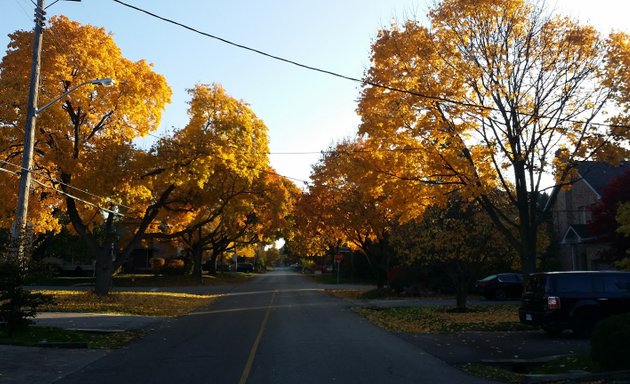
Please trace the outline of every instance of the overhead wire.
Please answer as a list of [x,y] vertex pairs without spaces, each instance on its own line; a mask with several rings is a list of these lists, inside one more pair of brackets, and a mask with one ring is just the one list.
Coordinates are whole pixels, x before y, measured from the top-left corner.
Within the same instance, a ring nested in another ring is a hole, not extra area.
[[[343,79],[396,92],[409,94],[415,96],[427,99],[469,107],[491,110],[497,109],[485,106],[446,98],[438,96],[424,94],[417,92],[399,88],[349,76],[302,63],[275,55],[241,44],[226,39],[197,29],[130,4],[124,2],[120,0],[112,0],[115,2],[163,21],[238,48],[250,51],[269,58],[306,69]],[[305,155],[322,154],[336,152],[333,150],[323,150],[315,152],[268,152],[267,155]],[[103,197],[93,194],[88,191],[82,190],[45,175],[52,181],[63,184],[78,191],[103,200]],[[308,184],[308,181],[296,178],[281,175],[276,172],[264,171],[278,176]],[[605,126],[613,128],[630,128],[630,126],[622,125],[615,125],[600,123],[591,123],[592,125]],[[385,151],[412,151],[420,149],[390,148]],[[51,33],[51,37],[59,42],[60,38],[55,33]],[[373,150],[352,150],[352,152],[377,152]],[[570,122],[584,123],[580,121],[566,120]],[[122,205],[121,206],[128,209],[133,208]],[[63,50],[63,44],[59,44]],[[525,114],[529,117],[534,115]],[[160,137],[149,134],[152,136],[158,138]],[[63,193],[69,196],[73,195]]]
[[[467,107],[476,108],[489,111],[498,112],[502,112],[498,108],[432,95],[422,93],[375,82],[343,74],[313,66],[279,56],[226,39],[200,30],[191,26],[157,14],[142,8],[127,3],[121,0],[112,0],[119,4],[158,19],[164,22],[172,24],[190,31],[232,46],[252,52],[271,59],[299,67],[308,70],[317,72],[358,83],[362,85],[367,85],[395,92],[407,94],[425,99]],[[630,125],[625,125],[591,122],[587,123],[594,126],[630,129]],[[517,111],[515,113],[521,116],[525,116],[537,119],[558,119],[550,117]],[[586,122],[577,120],[567,119],[564,122],[571,123],[585,124]]]
[[[98,195],[91,192],[74,186],[57,179],[43,172],[31,170],[30,172],[34,175],[39,175],[54,183],[65,186],[66,187],[85,194],[91,197],[101,200],[107,200],[111,201],[111,198]],[[0,160],[0,164],[1,163],[12,166],[20,171],[27,170],[20,165],[15,164],[5,160]],[[134,210],[133,208],[125,205],[116,203],[117,206],[130,210]]]
[[[125,215],[119,212],[101,206],[66,192],[44,183],[32,176],[32,181],[40,185],[45,188],[53,190],[65,196],[69,197],[74,200],[96,208],[103,211],[119,216],[124,217]],[[20,173],[8,169],[0,166],[0,171],[14,175],[19,177]],[[0,161],[6,164],[12,164],[5,161]]]
[[[283,175],[276,172],[275,171],[261,170],[264,173],[271,174],[280,177],[299,182],[307,185],[311,183],[306,180],[294,177]],[[226,158],[221,157],[217,155],[208,153],[204,153],[204,154],[215,158],[221,160],[226,160]],[[157,139],[162,139],[163,137],[150,133],[147,134],[147,135]],[[184,148],[184,145],[179,143],[173,143],[175,144],[183,148]],[[253,169],[258,169],[253,166],[245,166],[248,168]],[[318,153],[316,154],[321,154],[321,150],[320,152],[313,152],[313,154]],[[266,155],[272,154],[273,153],[267,152]],[[190,149],[186,147],[187,150]]]
[[[70,193],[61,190],[41,181],[34,176],[31,180],[43,187],[54,191],[64,196],[66,196],[74,200],[93,207],[105,212],[111,213],[122,217],[126,216],[119,212],[102,206]],[[31,170],[26,170],[33,174],[33,176],[38,175],[43,177],[52,182],[58,184],[100,200],[108,200],[111,198],[106,198],[69,184],[50,176],[45,173]],[[65,45],[60,43],[62,39],[57,32],[50,28],[46,30],[50,37],[65,54],[70,54]],[[5,160],[0,160],[0,163],[8,165],[19,170],[19,172],[8,169],[4,167],[0,166],[0,172],[4,172],[19,177],[22,170],[24,170],[21,166]],[[307,184],[307,181],[300,179],[281,175],[276,172],[272,172],[267,170],[262,170],[263,172],[288,179],[301,182]],[[135,210],[131,207],[118,203],[115,205],[119,208],[124,208],[133,211]],[[28,17],[28,13],[19,1],[15,0],[26,16]],[[30,2],[37,8],[37,4],[31,0]],[[54,2],[45,8],[47,8],[56,3]],[[158,136],[152,135],[151,136],[158,138]]]

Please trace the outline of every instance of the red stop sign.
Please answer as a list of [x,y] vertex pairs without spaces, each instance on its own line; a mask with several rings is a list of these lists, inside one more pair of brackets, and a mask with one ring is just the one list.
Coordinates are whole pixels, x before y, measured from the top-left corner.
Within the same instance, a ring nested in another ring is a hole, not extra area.
[[343,259],[343,255],[341,253],[337,253],[334,257],[334,261],[337,263],[341,263]]

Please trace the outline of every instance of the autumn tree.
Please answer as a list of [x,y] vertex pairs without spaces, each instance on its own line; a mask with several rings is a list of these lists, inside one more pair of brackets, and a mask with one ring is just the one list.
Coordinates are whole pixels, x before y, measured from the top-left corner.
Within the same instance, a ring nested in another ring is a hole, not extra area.
[[278,176],[268,164],[268,146],[267,127],[251,110],[246,103],[232,97],[219,85],[199,84],[190,90],[189,123],[171,137],[160,141],[154,149],[162,164],[160,171],[166,180],[176,180],[178,187],[160,217],[160,221],[168,228],[164,233],[158,231],[151,236],[178,239],[191,251],[194,262],[194,274],[200,278],[202,254],[210,251],[210,265],[214,266],[218,257],[237,243],[246,244],[267,240],[279,234],[286,225],[285,217],[292,211],[292,203],[295,194],[289,181]]
[[302,192],[296,203],[295,210],[295,226],[292,238],[286,243],[285,247],[290,257],[297,261],[302,257],[311,257],[320,258],[325,257],[328,251],[338,245],[342,237],[337,228],[331,225],[327,225],[330,213],[325,208],[325,195],[306,192]]
[[324,240],[320,245],[335,246],[347,244],[364,255],[379,288],[384,286],[386,273],[393,261],[395,255],[389,241],[391,226],[397,221],[400,210],[394,208],[398,203],[372,177],[378,177],[370,165],[370,152],[365,150],[363,142],[357,141],[345,140],[324,153],[321,160],[313,168],[311,175],[313,182],[304,201],[309,203],[309,207],[299,213],[308,217],[301,219],[303,223],[308,223],[308,232]]
[[[520,255],[523,271],[532,273],[536,268],[537,233],[547,210],[552,206],[560,187],[573,181],[573,168],[578,160],[618,161],[624,157],[630,131],[626,128],[630,79],[627,75],[630,62],[630,47],[627,34],[615,33],[604,39],[592,26],[579,24],[565,17],[548,15],[542,7],[524,0],[444,0],[429,12],[430,28],[412,20],[380,32],[372,47],[372,64],[366,76],[358,110],[363,119],[358,133],[376,150],[399,150],[401,155],[415,158],[415,167],[390,176],[403,180],[412,180],[419,184],[438,184],[449,190],[458,190],[465,199],[473,199],[484,208],[498,229]],[[509,215],[489,197],[496,190],[504,194],[516,216]],[[538,204],[541,194],[549,190],[550,203],[544,208]],[[548,186],[547,175],[553,175],[556,184]]]
[[[30,201],[29,218],[36,232],[59,229],[59,223],[52,213],[59,210],[69,217],[73,229],[85,239],[96,261],[96,291],[101,294],[109,292],[113,270],[112,249],[120,251],[123,259],[130,254],[157,213],[161,204],[174,188],[172,184],[158,190],[144,173],[153,167],[152,157],[134,147],[133,140],[157,129],[164,105],[170,101],[171,92],[163,76],[154,72],[149,64],[142,60],[134,62],[123,57],[113,38],[102,29],[74,22],[64,17],[54,17],[46,29],[42,55],[40,87],[40,100],[42,104],[65,92],[74,86],[96,78],[113,77],[117,82],[114,87],[104,89],[89,85],[80,88],[38,115],[34,163],[34,187]],[[28,71],[30,67],[33,37],[31,32],[18,31],[12,34],[7,53],[0,64],[0,123],[2,127],[2,158],[11,166],[20,163],[27,97]],[[130,232],[126,244],[120,244],[115,227],[124,225]],[[14,186],[5,201],[13,201],[12,191],[18,191]]]
[[397,228],[393,236],[393,243],[402,261],[407,264],[417,264],[424,268],[438,267],[445,272],[453,284],[456,294],[456,308],[462,310],[466,309],[468,292],[472,282],[479,278],[481,272],[493,267],[508,270],[518,267],[518,257],[514,250],[496,229],[486,213],[475,204],[467,204],[455,196],[450,199],[446,207],[432,206],[425,211],[421,219],[411,221]]

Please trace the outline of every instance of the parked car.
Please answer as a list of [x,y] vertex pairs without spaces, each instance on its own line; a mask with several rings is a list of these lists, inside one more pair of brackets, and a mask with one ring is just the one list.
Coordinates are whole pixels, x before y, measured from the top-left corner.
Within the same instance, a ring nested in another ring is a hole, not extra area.
[[44,265],[47,265],[54,274],[68,276],[93,276],[95,268],[95,260],[87,261],[65,260],[60,258],[48,256],[41,260]]
[[236,272],[252,272],[254,271],[254,267],[252,263],[242,262],[241,262],[237,264]]
[[522,274],[516,273],[500,273],[488,276],[476,282],[475,289],[488,300],[504,300],[508,298],[520,298],[523,290],[523,278]]
[[589,272],[556,272],[536,273],[531,275],[526,279],[519,316],[522,323],[538,326],[552,334],[560,333],[566,329],[571,329],[577,336],[586,337],[590,335],[598,321],[609,316],[621,313],[630,312],[630,272],[610,271],[591,271]]

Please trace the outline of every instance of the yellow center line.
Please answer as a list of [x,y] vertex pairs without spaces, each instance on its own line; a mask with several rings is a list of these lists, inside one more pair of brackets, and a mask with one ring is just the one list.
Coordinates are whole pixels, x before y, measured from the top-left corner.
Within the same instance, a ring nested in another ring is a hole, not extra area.
[[258,333],[250,351],[248,359],[238,384],[245,384],[248,378],[251,371],[257,350],[265,330],[268,319],[271,312],[277,291],[274,291],[272,295],[271,299],[267,307],[265,315],[259,329]]

